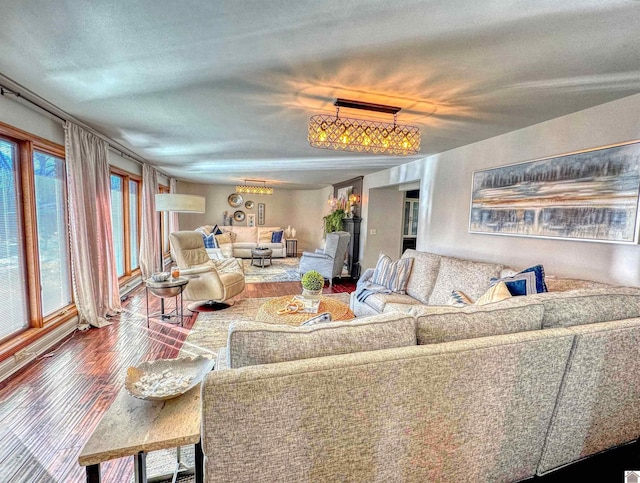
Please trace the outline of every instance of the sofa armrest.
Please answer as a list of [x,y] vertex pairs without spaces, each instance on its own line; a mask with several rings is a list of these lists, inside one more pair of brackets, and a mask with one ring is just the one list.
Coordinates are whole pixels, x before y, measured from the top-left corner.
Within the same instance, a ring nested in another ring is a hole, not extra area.
[[319,254],[324,254],[324,250],[322,249],[315,249],[314,253]]
[[365,271],[361,276],[357,282],[356,286],[359,288],[362,285],[369,281],[372,277],[375,270],[376,269],[370,268],[369,268],[365,270]]

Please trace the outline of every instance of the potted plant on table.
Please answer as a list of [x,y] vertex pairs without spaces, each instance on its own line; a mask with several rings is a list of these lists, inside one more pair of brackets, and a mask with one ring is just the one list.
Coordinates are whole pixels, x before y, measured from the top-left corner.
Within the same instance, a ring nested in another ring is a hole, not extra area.
[[303,289],[302,295],[306,298],[313,298],[318,299],[322,293],[322,289],[324,285],[324,278],[318,271],[312,270],[303,274],[301,281]]

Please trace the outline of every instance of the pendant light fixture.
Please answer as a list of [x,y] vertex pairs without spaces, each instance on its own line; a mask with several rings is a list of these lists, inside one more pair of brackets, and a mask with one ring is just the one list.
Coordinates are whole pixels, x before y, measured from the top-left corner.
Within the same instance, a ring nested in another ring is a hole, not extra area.
[[[308,139],[311,146],[316,148],[342,150],[378,154],[403,155],[410,155],[418,153],[420,149],[420,135],[418,127],[398,124],[396,115],[402,108],[339,98],[334,101],[336,108],[336,116],[316,115],[311,117],[308,126]],[[393,114],[393,123],[340,117],[339,113],[340,107],[359,109]]]
[[[236,185],[236,192],[239,193],[255,194],[268,195],[272,195],[274,191],[274,188],[266,185],[266,181],[249,179],[245,179],[245,185]],[[247,181],[252,182],[258,183],[262,183],[262,186],[250,185],[246,185]]]

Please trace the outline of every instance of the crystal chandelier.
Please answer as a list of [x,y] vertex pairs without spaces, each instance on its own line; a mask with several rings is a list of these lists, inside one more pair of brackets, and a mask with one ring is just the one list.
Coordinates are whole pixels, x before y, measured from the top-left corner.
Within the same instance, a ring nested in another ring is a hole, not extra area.
[[[336,116],[316,115],[311,117],[308,126],[308,139],[312,147],[327,149],[343,150],[378,154],[409,155],[418,153],[420,149],[420,135],[418,127],[398,124],[396,120],[397,113],[402,108],[338,98],[334,103],[336,107]],[[339,117],[339,107],[346,107],[393,114],[394,118],[393,123]]]
[[[250,180],[245,179],[245,185],[236,185],[236,192],[239,193],[255,194],[266,195],[272,195],[274,190],[273,187],[267,186],[265,181],[259,180]],[[246,185],[247,181],[259,183],[263,183],[262,186],[258,185]]]

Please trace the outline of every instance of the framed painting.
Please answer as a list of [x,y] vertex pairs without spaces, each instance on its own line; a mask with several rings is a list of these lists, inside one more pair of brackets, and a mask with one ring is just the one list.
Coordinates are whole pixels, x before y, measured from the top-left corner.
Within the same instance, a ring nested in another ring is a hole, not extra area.
[[250,227],[255,227],[256,225],[256,215],[254,214],[247,214],[247,226]]
[[469,232],[475,233],[569,239],[601,242],[638,243],[638,206],[640,187],[640,142],[629,143],[473,172]]
[[257,221],[258,225],[264,225],[265,223],[265,204],[263,203],[258,203],[258,211],[257,216],[258,214],[258,219]]

